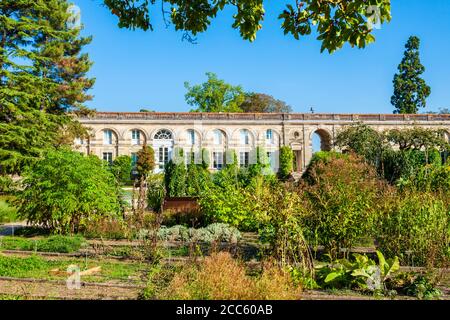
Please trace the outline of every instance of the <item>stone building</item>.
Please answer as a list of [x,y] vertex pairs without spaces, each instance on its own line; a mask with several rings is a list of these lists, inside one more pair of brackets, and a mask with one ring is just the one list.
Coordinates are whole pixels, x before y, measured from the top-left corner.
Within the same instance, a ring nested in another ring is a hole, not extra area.
[[306,114],[294,113],[288,114],[264,113],[167,113],[145,112],[141,113],[119,112],[98,112],[92,117],[79,119],[83,124],[91,130],[91,136],[86,142],[79,139],[75,142],[75,148],[85,153],[94,154],[109,162],[119,155],[131,155],[135,161],[137,153],[144,143],[154,148],[157,165],[156,171],[161,171],[165,163],[172,158],[175,148],[183,149],[187,160],[192,151],[198,160],[202,150],[208,150],[202,155],[209,160],[211,170],[220,170],[226,162],[226,150],[235,150],[240,166],[245,166],[255,161],[256,148],[260,145],[265,151],[274,170],[278,169],[278,151],[281,146],[290,146],[294,152],[297,171],[301,172],[306,168],[313,154],[312,142],[315,132],[320,136],[321,150],[331,150],[337,133],[342,128],[353,123],[359,122],[367,124],[381,131],[388,129],[416,126],[446,130],[446,138],[450,140],[450,115],[428,115],[424,114],[410,115],[380,114]]

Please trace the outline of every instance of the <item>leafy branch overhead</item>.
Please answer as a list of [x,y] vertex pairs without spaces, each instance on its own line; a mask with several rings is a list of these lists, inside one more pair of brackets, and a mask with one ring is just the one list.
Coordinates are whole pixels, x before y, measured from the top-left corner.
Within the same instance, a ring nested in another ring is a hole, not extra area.
[[[376,40],[372,33],[374,24],[382,24],[391,20],[391,9],[390,0],[296,0],[294,4],[286,3],[286,7],[278,18],[283,21],[281,26],[285,34],[291,34],[296,40],[302,36],[311,34],[314,28],[318,35],[317,39],[322,42],[321,52],[327,50],[331,53],[336,50],[341,48],[345,43],[362,48]],[[241,37],[246,40],[255,41],[257,32],[262,28],[262,22],[265,16],[264,0],[162,0],[162,13],[165,21],[165,14],[170,12],[170,19],[176,30],[184,31],[195,35],[206,31],[218,13],[228,7],[234,7],[233,22],[232,27],[239,30]],[[119,27],[133,29],[154,30],[150,16],[150,8],[155,6],[156,0],[103,0],[111,12],[119,18]],[[165,5],[170,6],[170,11],[166,11]]]

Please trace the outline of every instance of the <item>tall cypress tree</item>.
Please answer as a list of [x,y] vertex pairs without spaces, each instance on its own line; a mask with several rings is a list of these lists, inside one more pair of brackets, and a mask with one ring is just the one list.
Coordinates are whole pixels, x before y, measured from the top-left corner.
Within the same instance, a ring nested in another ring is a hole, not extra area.
[[426,98],[431,94],[431,88],[426,84],[425,80],[420,77],[425,71],[425,67],[421,64],[419,55],[420,39],[415,36],[411,36],[408,40],[405,47],[404,57],[398,67],[399,72],[395,74],[393,82],[394,86],[394,93],[391,99],[391,103],[395,108],[394,113],[401,114],[416,114],[420,108],[426,107]]
[[80,135],[80,126],[73,117],[74,114],[88,111],[82,104],[91,98],[86,92],[93,86],[94,80],[85,76],[91,65],[87,54],[80,54],[84,46],[90,42],[91,38],[80,37],[80,28],[72,28],[68,22],[70,16],[68,12],[69,4],[64,0],[1,0],[0,5],[0,174],[11,173],[19,173],[26,166],[42,155],[45,150],[72,140],[67,137],[73,131]]

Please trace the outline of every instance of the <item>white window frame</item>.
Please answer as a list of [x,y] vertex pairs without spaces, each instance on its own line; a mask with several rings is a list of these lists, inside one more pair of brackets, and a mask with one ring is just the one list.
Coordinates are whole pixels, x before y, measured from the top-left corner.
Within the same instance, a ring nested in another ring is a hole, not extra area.
[[135,145],[140,145],[141,131],[139,130],[132,130],[132,144]]
[[113,143],[113,134],[112,130],[107,129],[102,132],[104,132],[103,141],[104,145],[112,145]]
[[111,152],[103,152],[103,160],[109,162],[107,163],[112,164],[113,160],[113,153]]
[[273,144],[274,142],[274,137],[273,130],[271,129],[267,129],[266,132],[266,140],[267,144]]
[[239,154],[239,163],[240,167],[247,167],[249,166],[249,162],[250,154],[248,151],[241,151]]
[[213,131],[214,138],[213,136],[213,141],[215,145],[222,145],[223,143],[223,137],[224,135],[222,131],[217,129]]
[[249,145],[250,141],[249,136],[249,131],[247,129],[243,129],[241,130],[240,131],[240,144],[243,145]]
[[219,170],[223,169],[224,165],[224,152],[222,151],[213,151],[213,159],[212,163],[213,169]]
[[196,134],[194,130],[193,129],[189,129],[188,131],[187,129],[187,140],[189,145],[195,145],[196,141]]

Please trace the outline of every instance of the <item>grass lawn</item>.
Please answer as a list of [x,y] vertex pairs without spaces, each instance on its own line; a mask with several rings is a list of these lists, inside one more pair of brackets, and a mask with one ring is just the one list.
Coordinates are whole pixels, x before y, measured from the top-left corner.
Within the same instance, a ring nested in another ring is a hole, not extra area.
[[133,263],[115,262],[90,259],[67,259],[63,258],[55,259],[46,259],[36,255],[25,257],[4,256],[0,255],[0,276],[5,277],[28,278],[52,280],[65,280],[68,276],[65,274],[54,274],[50,271],[54,269],[58,269],[64,273],[67,269],[69,265],[77,265],[81,271],[100,266],[102,271],[97,274],[86,276],[82,276],[81,280],[88,282],[123,282],[135,284],[140,284],[145,277],[148,265],[139,262]]

